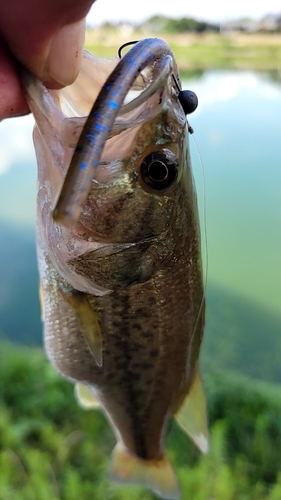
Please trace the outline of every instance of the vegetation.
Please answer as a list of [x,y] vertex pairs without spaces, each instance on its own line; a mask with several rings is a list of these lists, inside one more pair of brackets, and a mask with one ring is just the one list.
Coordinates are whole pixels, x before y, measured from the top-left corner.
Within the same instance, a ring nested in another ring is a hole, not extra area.
[[[199,33],[191,33],[187,31],[183,33],[157,32],[157,36],[164,39],[172,48],[178,65],[181,71],[188,71],[196,69],[221,68],[249,69],[264,70],[279,70],[281,63],[281,34],[244,34],[238,33],[229,35],[225,35],[209,32]],[[118,47],[129,40],[140,39],[151,36],[155,36],[156,32],[152,30],[131,30],[110,27],[105,29],[88,30],[86,37],[86,48],[96,55],[111,58],[117,55]]]
[[[98,500],[151,500],[156,497],[139,487],[122,487],[110,484],[107,478],[107,469],[110,454],[115,442],[113,434],[100,411],[84,411],[78,407],[74,399],[72,385],[60,378],[45,359],[41,350],[16,347],[2,341],[0,359],[0,500],[87,500],[91,498]],[[278,500],[281,496],[281,470],[279,456],[281,445],[281,389],[275,386],[253,383],[249,380],[224,373],[217,373],[206,381],[209,409],[211,436],[211,449],[208,455],[202,457],[175,424],[171,424],[166,440],[169,454],[177,471],[183,491],[182,499],[203,500]]]
[[[188,32],[201,33],[209,31],[219,31],[219,24],[214,24],[203,21],[200,21],[190,17],[174,18],[170,18],[160,15],[155,15],[150,18],[146,21],[137,27],[141,30],[149,30],[155,33],[184,33]],[[111,25],[107,25],[108,29]]]
[[105,22],[99,26],[102,30],[110,30],[127,27],[131,27],[132,30],[149,31],[156,33],[185,33],[189,32],[198,33],[209,32],[213,31],[232,34],[236,32],[242,32],[247,34],[258,33],[268,33],[272,34],[281,32],[281,14],[269,14],[258,20],[246,17],[220,22],[222,23],[213,23],[206,21],[200,20],[190,17],[172,18],[159,14],[152,16],[140,23],[136,23],[129,21]]

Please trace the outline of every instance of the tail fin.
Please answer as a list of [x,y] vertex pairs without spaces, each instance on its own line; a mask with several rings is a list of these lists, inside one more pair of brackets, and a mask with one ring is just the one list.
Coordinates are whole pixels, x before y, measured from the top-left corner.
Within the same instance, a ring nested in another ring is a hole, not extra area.
[[129,453],[120,442],[118,443],[113,451],[109,474],[111,480],[116,482],[140,485],[151,490],[162,498],[169,500],[178,500],[180,497],[180,490],[178,482],[168,457],[165,455],[159,460],[150,461],[141,459]]

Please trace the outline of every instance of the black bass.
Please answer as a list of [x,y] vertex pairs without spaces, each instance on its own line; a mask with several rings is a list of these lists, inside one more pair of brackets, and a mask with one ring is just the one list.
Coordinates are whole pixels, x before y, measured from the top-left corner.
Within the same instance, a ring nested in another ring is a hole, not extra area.
[[182,93],[176,64],[170,48],[161,40],[149,39],[137,43],[120,61],[99,59],[85,52],[80,73],[74,85],[59,91],[47,91],[42,84],[30,75],[23,76],[29,103],[36,121],[34,139],[38,165],[38,195],[37,236],[45,344],[48,356],[54,366],[64,377],[76,383],[76,395],[82,406],[90,409],[100,404],[117,437],[110,468],[110,477],[115,481],[140,484],[166,499],[180,499],[180,488],[164,448],[164,435],[170,417],[174,416],[181,427],[203,452],[207,452],[208,442],[205,400],[198,369],[198,358],[203,334],[205,313],[197,203],[191,168],[187,135],[188,126],[181,99]]

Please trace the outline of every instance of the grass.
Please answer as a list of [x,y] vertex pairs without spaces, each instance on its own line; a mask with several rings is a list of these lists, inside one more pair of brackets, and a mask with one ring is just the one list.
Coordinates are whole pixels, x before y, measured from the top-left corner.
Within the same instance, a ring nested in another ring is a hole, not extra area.
[[[114,485],[108,481],[107,474],[110,453],[115,444],[114,436],[102,413],[98,411],[84,411],[76,404],[71,384],[59,377],[46,360],[42,350],[18,346],[2,341],[0,345],[0,500],[158,500],[153,494],[140,487]],[[281,444],[281,386],[257,382],[250,379],[225,372],[218,372],[206,378],[206,389],[209,412],[210,442],[210,452],[206,455],[201,455],[174,422],[170,422],[166,436],[166,446],[182,488],[182,500],[281,500],[281,488],[280,452]]]
[[120,30],[106,29],[107,28],[93,30],[88,30],[86,36],[86,48],[98,56],[111,58],[117,55],[118,47],[127,41],[157,36],[164,39],[171,47],[173,51],[180,70],[183,71],[191,71],[195,69],[222,68],[268,70],[274,70],[281,71],[281,34],[240,34],[222,35],[213,33],[199,34],[188,33],[184,34],[152,33],[146,33],[138,31],[128,31],[125,33]]

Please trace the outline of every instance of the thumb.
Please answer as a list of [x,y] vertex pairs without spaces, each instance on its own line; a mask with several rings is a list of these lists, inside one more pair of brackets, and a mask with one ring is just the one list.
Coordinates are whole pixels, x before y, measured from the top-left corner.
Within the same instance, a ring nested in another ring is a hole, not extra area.
[[70,85],[76,78],[79,73],[85,36],[85,18],[79,21],[62,27],[49,42],[45,50],[45,54],[38,59],[33,61],[33,72],[50,87],[62,86]]

